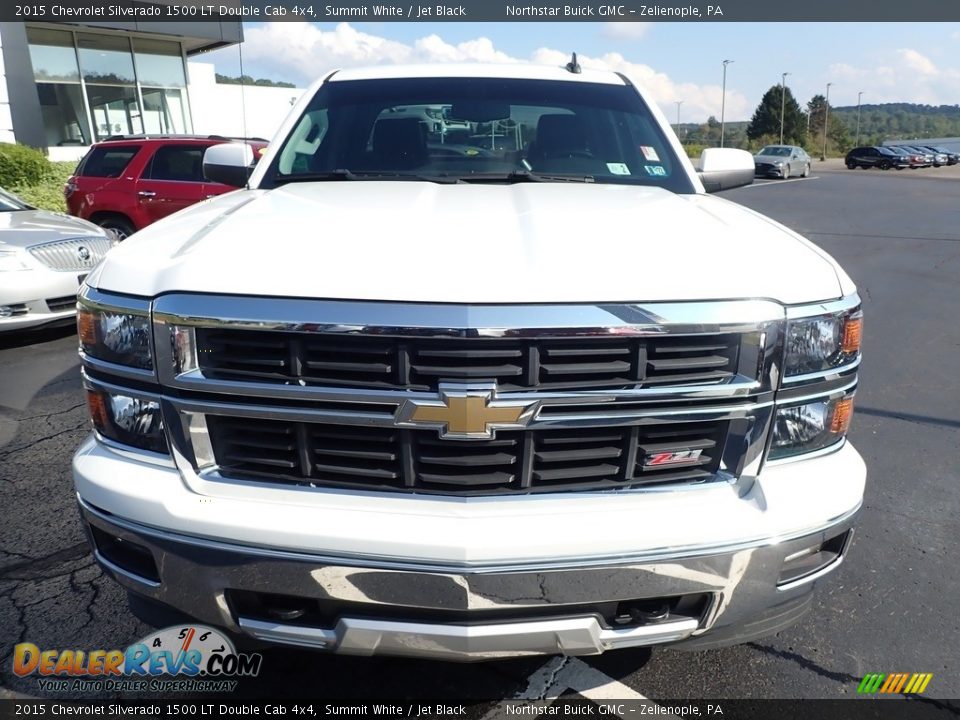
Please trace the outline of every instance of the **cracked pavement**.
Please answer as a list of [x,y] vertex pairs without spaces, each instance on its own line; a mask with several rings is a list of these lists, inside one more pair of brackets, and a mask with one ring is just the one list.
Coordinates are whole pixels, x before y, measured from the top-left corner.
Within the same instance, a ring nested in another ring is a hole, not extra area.
[[[812,613],[798,625],[778,635],[731,648],[693,653],[666,649],[625,651],[580,660],[648,697],[658,699],[751,697],[849,698],[866,672],[933,672],[926,698],[957,714],[960,710],[945,699],[960,697],[960,663],[955,643],[960,634],[960,567],[956,560],[960,536],[960,489],[956,459],[960,398],[956,359],[959,347],[960,209],[952,183],[918,177],[902,184],[891,174],[840,171],[801,183],[769,183],[724,194],[802,231],[838,259],[859,286],[865,309],[865,357],[852,437],[869,468],[867,495],[849,560],[821,585]],[[73,333],[70,329],[0,338],[0,634],[0,689],[39,696],[36,680],[13,677],[10,657],[14,642],[28,641],[47,648],[106,649],[125,646],[150,631],[127,611],[124,592],[101,573],[88,552],[77,514],[70,476],[70,455],[88,431]],[[548,688],[565,663],[535,658],[467,665],[377,658],[332,657],[295,650],[267,650],[261,676],[240,682],[241,697],[303,697],[492,699],[522,694],[539,671]]]

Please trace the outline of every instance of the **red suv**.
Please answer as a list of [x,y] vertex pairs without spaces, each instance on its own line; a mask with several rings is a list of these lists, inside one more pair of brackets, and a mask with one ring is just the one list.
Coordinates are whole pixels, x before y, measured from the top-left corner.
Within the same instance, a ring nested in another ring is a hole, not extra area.
[[[166,216],[197,202],[236,189],[223,184],[207,181],[202,174],[202,159],[205,148],[231,140],[220,136],[127,136],[108,139],[92,146],[63,188],[69,213],[115,231],[121,239]],[[247,139],[258,155],[268,145],[264,139]]]

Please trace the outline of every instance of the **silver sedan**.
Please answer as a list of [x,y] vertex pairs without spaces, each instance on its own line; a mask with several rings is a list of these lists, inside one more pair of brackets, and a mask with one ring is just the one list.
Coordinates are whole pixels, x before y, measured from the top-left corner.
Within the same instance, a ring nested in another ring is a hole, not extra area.
[[92,223],[63,214],[35,209],[14,195],[0,189],[0,332],[35,327],[52,323],[72,321],[76,311],[76,295],[81,281],[116,242],[113,235]]
[[785,179],[794,176],[807,177],[810,173],[812,161],[810,157],[803,148],[797,146],[783,145],[768,145],[763,148],[754,156],[755,170],[755,175],[763,177],[777,177]]

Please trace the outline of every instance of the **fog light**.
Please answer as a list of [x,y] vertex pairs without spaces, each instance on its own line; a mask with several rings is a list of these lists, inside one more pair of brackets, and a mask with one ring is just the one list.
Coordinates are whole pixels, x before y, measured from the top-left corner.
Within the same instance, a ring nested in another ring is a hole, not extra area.
[[788,555],[785,559],[777,583],[778,587],[794,583],[817,574],[834,564],[841,558],[851,534],[850,530],[828,540]]
[[158,453],[168,453],[159,402],[153,400],[87,389],[87,403],[94,426],[100,435],[115,442]]

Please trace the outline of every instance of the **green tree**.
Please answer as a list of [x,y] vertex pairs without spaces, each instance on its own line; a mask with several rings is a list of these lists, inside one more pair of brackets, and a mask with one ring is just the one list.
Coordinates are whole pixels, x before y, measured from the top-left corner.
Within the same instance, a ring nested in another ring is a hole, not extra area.
[[802,145],[806,138],[806,116],[801,110],[789,88],[781,89],[781,85],[775,85],[766,92],[754,113],[747,129],[747,137],[754,141],[764,136],[774,136],[779,140],[781,125],[781,106],[783,109],[783,143]]

